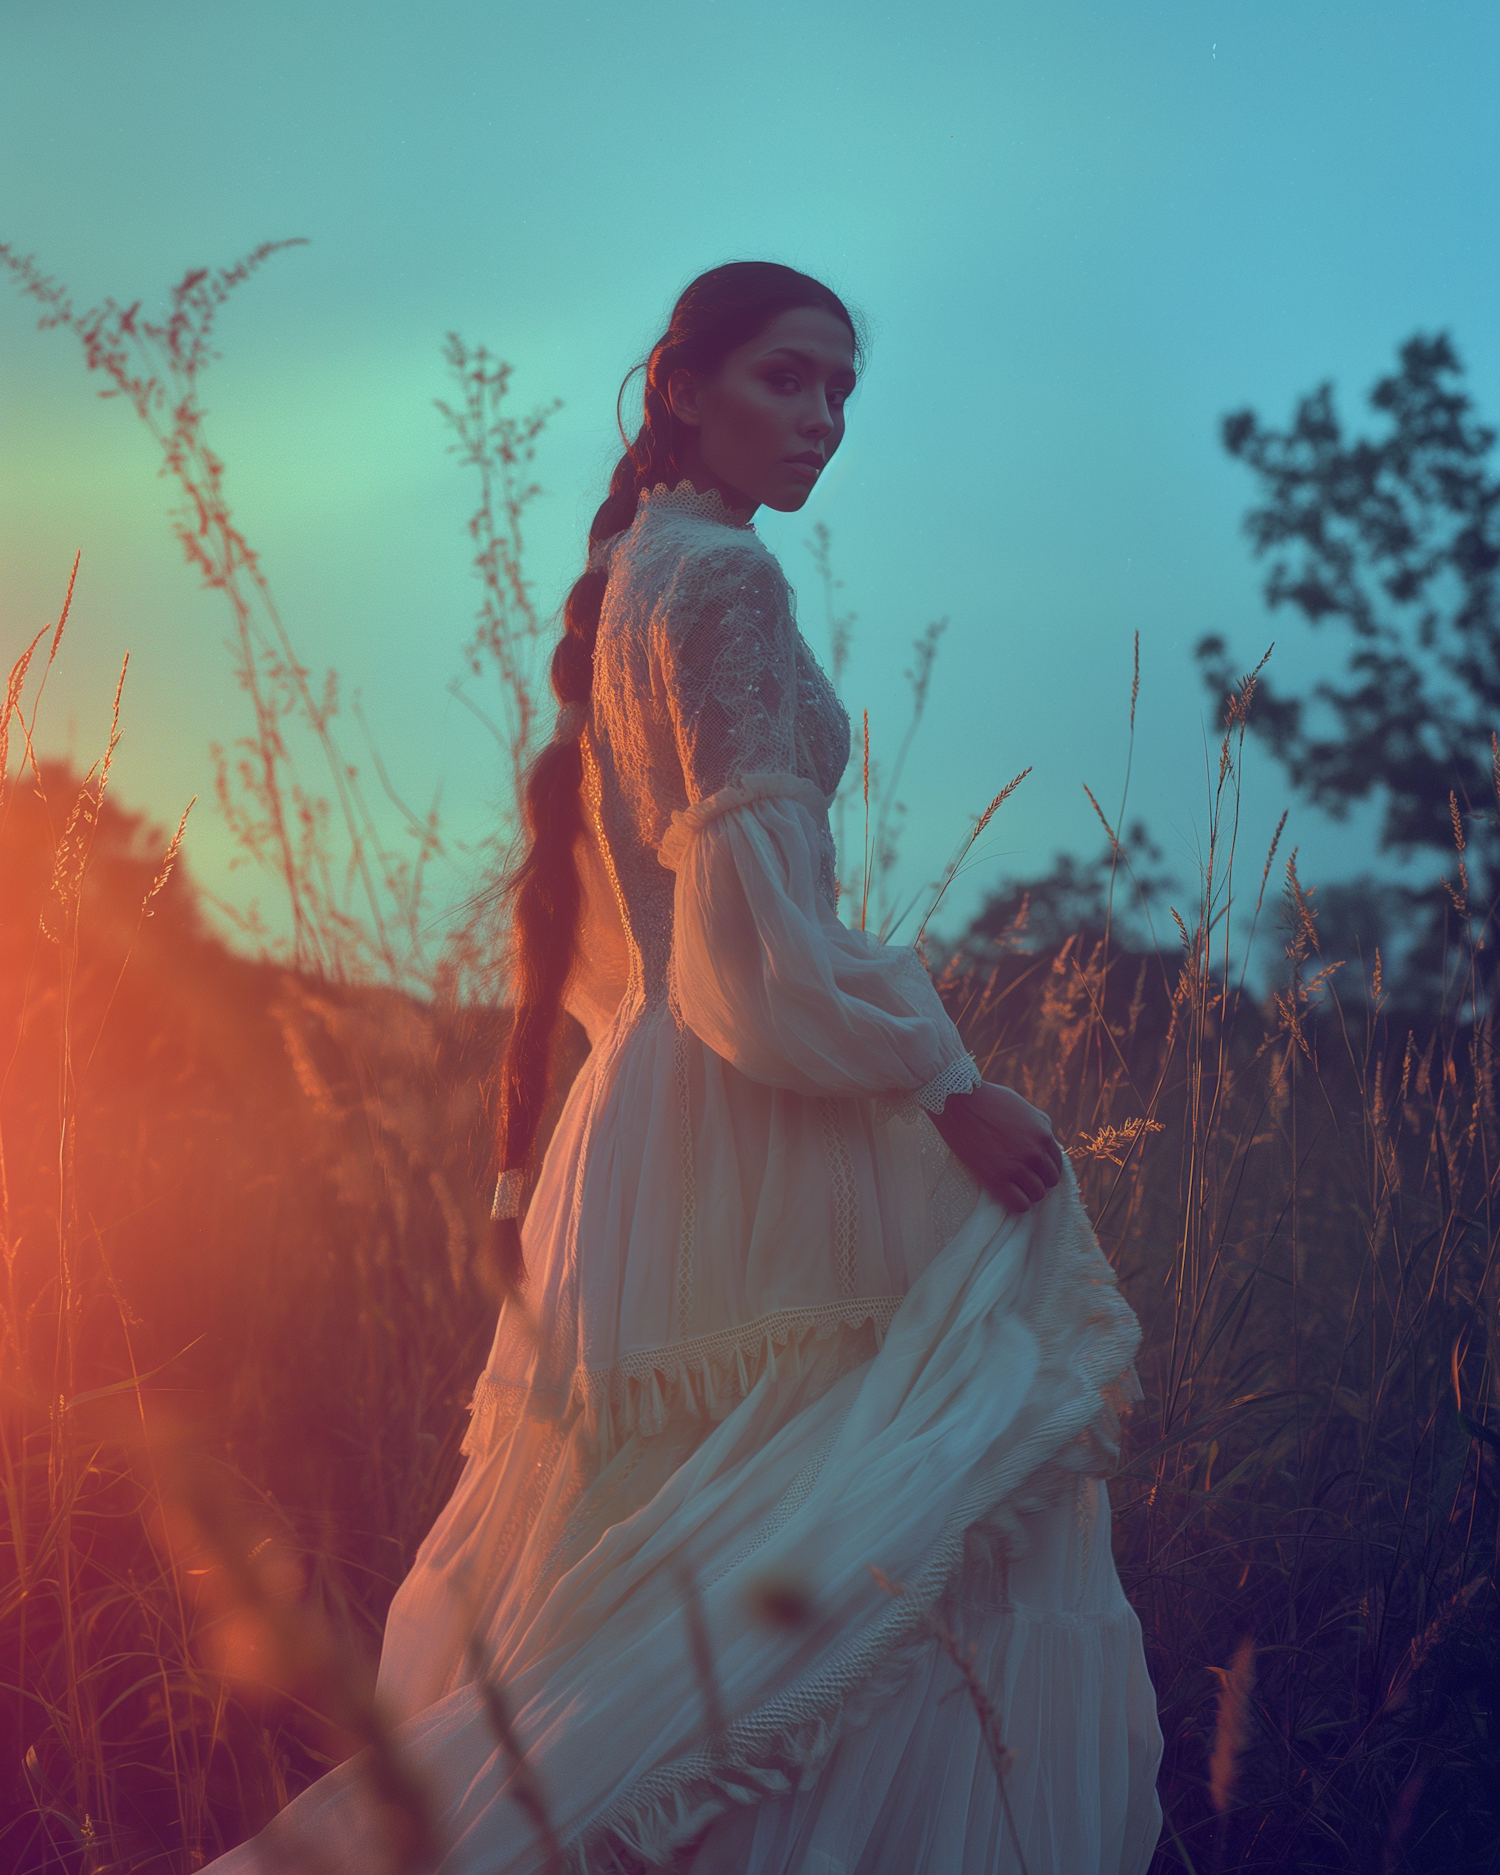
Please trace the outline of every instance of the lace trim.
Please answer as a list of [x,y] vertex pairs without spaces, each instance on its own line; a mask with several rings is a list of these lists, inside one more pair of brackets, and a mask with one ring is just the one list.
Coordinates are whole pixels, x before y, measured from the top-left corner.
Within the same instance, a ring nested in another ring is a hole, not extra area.
[[962,1562],[967,1534],[978,1523],[1002,1554],[1019,1554],[1027,1542],[1021,1519],[1076,1490],[1078,1478],[1105,1475],[1119,1457],[1119,1420],[1111,1394],[1134,1378],[1130,1363],[1140,1339],[1139,1327],[1081,1213],[1068,1244],[1061,1245],[1033,1317],[1046,1357],[1054,1354],[1062,1333],[1060,1297],[1083,1283],[1101,1288],[1101,1304],[1075,1329],[1094,1331],[1070,1362],[1078,1384],[1030,1434],[1010,1447],[959,1502],[891,1605],[784,1692],[730,1723],[709,1750],[691,1751],[646,1773],[565,1845],[568,1868],[579,1875],[619,1868],[619,1849],[659,1868],[734,1803],[751,1803],[804,1786],[817,1775],[846,1726],[864,1723],[875,1709],[900,1691],[926,1641],[926,1619]]
[[468,1457],[485,1456],[519,1423],[532,1420],[581,1421],[603,1467],[633,1435],[649,1437],[659,1433],[676,1411],[715,1421],[728,1417],[765,1373],[776,1374],[778,1358],[790,1358],[800,1375],[803,1344],[870,1327],[877,1350],[902,1303],[902,1297],[851,1298],[810,1308],[774,1311],[747,1323],[653,1349],[630,1351],[607,1369],[578,1369],[566,1391],[512,1383],[486,1373],[477,1381],[470,1404],[470,1425],[460,1450]]
[[972,1054],[967,1054],[957,1059],[912,1095],[914,1102],[930,1112],[942,1112],[949,1093],[972,1091],[982,1085],[982,1077],[979,1073]]
[[697,1213],[697,1194],[691,1095],[688,1074],[687,1045],[688,1031],[678,1018],[673,1048],[674,1071],[679,1107],[679,1141],[683,1199],[676,1287],[676,1327],[679,1337],[687,1337],[691,1321]]
[[651,509],[679,510],[710,522],[752,532],[751,516],[753,509],[731,508],[717,489],[698,490],[690,481],[684,479],[671,487],[662,482],[642,492],[638,501],[637,516]]
[[467,1458],[488,1455],[501,1436],[526,1419],[549,1420],[559,1417],[564,1402],[561,1396],[550,1396],[555,1402],[554,1412],[543,1409],[542,1390],[505,1382],[485,1374],[477,1382],[468,1406],[470,1421],[460,1446],[460,1453]]
[[910,1123],[919,1119],[923,1111],[941,1113],[944,1109],[947,1097],[951,1093],[973,1091],[984,1083],[971,1053],[957,1058],[925,1085],[915,1090],[878,1096],[875,1105],[875,1118],[880,1122],[898,1119]]
[[833,1198],[835,1267],[840,1293],[852,1297],[856,1286],[856,1254],[858,1230],[858,1188],[843,1128],[843,1101],[829,1097],[818,1101],[820,1130]]
[[817,817],[827,813],[830,799],[809,780],[790,773],[752,773],[673,814],[657,855],[661,865],[676,872],[686,855],[694,835],[725,814],[764,799],[785,798],[798,801]]

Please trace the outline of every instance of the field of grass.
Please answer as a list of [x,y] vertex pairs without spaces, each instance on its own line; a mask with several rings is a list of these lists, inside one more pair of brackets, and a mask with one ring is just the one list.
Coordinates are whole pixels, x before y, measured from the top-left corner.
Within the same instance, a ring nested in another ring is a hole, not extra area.
[[[383,1738],[367,1689],[385,1603],[457,1472],[465,1395],[484,1358],[495,1307],[485,1268],[486,1074],[501,1029],[499,1012],[245,960],[208,935],[166,841],[114,804],[104,763],[85,779],[33,760],[13,741],[0,830],[1,1408],[0,1702],[5,1713],[0,1861],[18,1869],[187,1871],[255,1827],[333,1758]],[[1290,870],[1279,903],[1289,942],[1285,985],[1264,1007],[1240,990],[1228,944],[1235,745],[1230,731],[1204,899],[1172,956],[1004,945],[942,971],[942,990],[989,1076],[1016,1085],[1052,1115],[1144,1331],[1143,1388],[1114,1492],[1119,1568],[1142,1620],[1167,1743],[1160,1869],[1457,1870],[1497,1866],[1497,1511],[1495,1211],[1500,1164],[1491,1018],[1458,1011],[1420,1031],[1391,1030],[1378,1008],[1345,1021],[1320,983],[1314,898]]]

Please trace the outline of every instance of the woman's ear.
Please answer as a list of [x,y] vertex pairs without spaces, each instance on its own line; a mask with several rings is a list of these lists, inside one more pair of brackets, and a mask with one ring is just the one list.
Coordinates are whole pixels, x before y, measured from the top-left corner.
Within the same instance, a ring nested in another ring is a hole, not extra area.
[[699,427],[702,420],[698,402],[697,386],[692,372],[685,367],[678,367],[669,374],[666,387],[668,404],[672,414],[677,420],[690,427]]

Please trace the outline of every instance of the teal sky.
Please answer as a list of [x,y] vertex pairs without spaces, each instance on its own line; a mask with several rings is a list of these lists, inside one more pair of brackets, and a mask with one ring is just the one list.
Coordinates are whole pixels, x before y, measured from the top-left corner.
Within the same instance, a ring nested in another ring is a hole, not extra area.
[[[1033,764],[951,907],[949,930],[1001,873],[1044,868],[1054,847],[1098,848],[1084,781],[1113,812],[1124,774],[1133,632],[1141,632],[1142,683],[1131,799],[1180,873],[1193,871],[1206,813],[1205,742],[1216,734],[1189,657],[1195,639],[1217,629],[1249,664],[1275,635],[1283,684],[1316,668],[1302,627],[1265,615],[1239,524],[1251,487],[1216,442],[1219,416],[1246,402],[1281,420],[1298,394],[1332,376],[1350,413],[1414,328],[1453,332],[1483,409],[1500,418],[1500,13],[1491,0],[1056,0],[891,6],[875,0],[506,4],[173,0],[0,0],[0,233],[90,303],[107,295],[157,303],[190,265],[226,263],[268,237],[307,236],[235,296],[205,399],[233,501],[308,664],[344,673],[400,786],[423,802],[441,779],[451,828],[477,832],[499,788],[492,744],[449,694],[474,605],[463,530],[471,493],[434,412],[449,329],[513,361],[519,403],[564,399],[542,445],[529,562],[544,609],[560,601],[614,457],[614,393],[692,273],[729,257],[771,256],[822,274],[866,314],[874,341],[842,455],[802,517],[763,516],[761,530],[800,589],[806,636],[823,651],[822,614],[803,540],[823,519],[859,625],[845,700],[869,708],[876,753],[900,739],[909,642],[931,617],[949,616],[926,724],[909,769],[904,878],[919,885],[996,786]],[[94,754],[122,651],[133,653],[116,778],[123,798],[166,822],[200,794],[188,857],[207,885],[244,899],[213,805],[208,745],[244,728],[219,605],[181,564],[149,441],[122,404],[97,401],[68,335],[38,332],[25,302],[0,286],[0,618],[8,654],[55,610],[75,548],[84,550],[71,642],[45,707],[46,747]],[[1328,880],[1369,861],[1368,822],[1337,827],[1294,807],[1306,877]],[[1259,859],[1288,792],[1261,761],[1249,767],[1245,834]]]

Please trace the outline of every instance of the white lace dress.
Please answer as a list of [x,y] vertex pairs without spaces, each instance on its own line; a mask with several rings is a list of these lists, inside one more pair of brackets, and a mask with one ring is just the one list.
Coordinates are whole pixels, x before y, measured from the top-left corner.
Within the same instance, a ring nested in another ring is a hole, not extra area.
[[[612,548],[583,750],[590,833],[578,852],[587,885],[582,957],[568,997],[593,1042],[548,1150],[524,1224],[528,1308],[506,1304],[474,1402],[466,1469],[390,1609],[378,1686],[439,1820],[443,1875],[520,1875],[549,1866],[474,1677],[475,1658],[502,1689],[570,1869],[692,1868],[694,1875],[987,1875],[1024,1866],[1033,1875],[1144,1875],[1160,1826],[1153,1783],[1161,1744],[1136,1621],[1116,1580],[1105,1486],[1139,1330],[1094,1239],[1071,1176],[1020,1219],[982,1194],[922,1113],[978,1077],[916,954],[847,929],[835,916],[829,804],[849,755],[848,719],[795,625],[788,584],[755,532],[686,485],[649,494]],[[379,1869],[381,1829],[358,1758],[323,1779],[220,1868]],[[1002,1789],[964,1681],[934,1634],[934,1617],[956,1638],[992,1702],[1011,1757]]]

